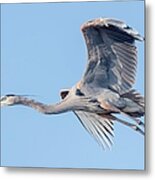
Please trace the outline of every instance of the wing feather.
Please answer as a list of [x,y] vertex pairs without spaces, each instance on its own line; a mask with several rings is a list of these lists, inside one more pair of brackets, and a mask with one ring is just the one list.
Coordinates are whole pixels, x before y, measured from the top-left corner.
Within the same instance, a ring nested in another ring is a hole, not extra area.
[[113,143],[112,137],[114,136],[114,132],[113,123],[110,119],[106,119],[104,116],[104,118],[96,114],[87,112],[79,111],[74,111],[75,115],[77,116],[81,123],[84,127],[93,137],[98,143],[100,145],[105,149],[107,146],[110,149]]
[[87,85],[87,86],[91,87],[102,88],[110,88],[116,91],[120,94],[126,93],[132,87],[135,82],[135,78],[137,66],[137,49],[135,45],[135,40],[143,40],[143,38],[139,35],[137,31],[134,30],[123,22],[113,19],[104,18],[96,19],[95,20],[89,21],[82,26],[82,30],[86,43],[88,51],[88,63],[87,68],[84,74],[83,81],[83,86]]

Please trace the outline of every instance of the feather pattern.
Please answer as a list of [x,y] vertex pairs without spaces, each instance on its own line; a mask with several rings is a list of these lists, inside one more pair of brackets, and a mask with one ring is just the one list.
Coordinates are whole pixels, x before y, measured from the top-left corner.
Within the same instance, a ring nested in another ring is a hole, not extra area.
[[128,98],[132,100],[138,104],[140,106],[144,108],[145,106],[145,102],[144,98],[140,93],[133,89],[130,90],[130,91],[122,95],[121,97],[126,98]]
[[112,137],[114,136],[114,131],[113,124],[112,120],[104,118],[97,114],[81,111],[74,111],[75,114],[78,118],[83,126],[93,137],[98,143],[100,145],[105,149],[107,146],[110,149],[113,143]]
[[135,30],[128,26],[124,23],[120,21],[112,19],[100,18],[101,19],[96,19],[88,22],[84,24],[81,28],[85,39],[88,51],[88,64],[85,72],[83,78],[83,86],[88,85],[86,86],[92,87],[105,88],[109,88],[114,90],[120,94],[123,94],[129,91],[135,82],[135,77],[137,66],[137,50],[135,44],[134,45],[135,40],[144,40]]

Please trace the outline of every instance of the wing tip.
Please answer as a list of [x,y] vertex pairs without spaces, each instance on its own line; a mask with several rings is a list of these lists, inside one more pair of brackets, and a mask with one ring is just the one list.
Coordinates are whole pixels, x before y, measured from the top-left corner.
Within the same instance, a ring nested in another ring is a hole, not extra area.
[[105,27],[114,26],[119,29],[123,31],[134,38],[136,40],[143,41],[146,39],[140,35],[137,31],[129,26],[124,22],[114,18],[107,18],[101,17],[99,18],[95,18],[97,19],[90,20],[81,25],[81,28],[80,28],[82,32],[85,32],[88,28],[93,27]]

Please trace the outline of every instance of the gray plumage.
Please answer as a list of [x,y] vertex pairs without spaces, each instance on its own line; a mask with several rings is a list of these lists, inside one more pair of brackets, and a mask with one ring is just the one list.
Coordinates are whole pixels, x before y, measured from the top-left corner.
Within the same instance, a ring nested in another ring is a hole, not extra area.
[[[116,121],[130,127],[131,128],[144,135],[144,131],[141,129],[144,127],[144,123],[137,118],[145,115],[144,106],[144,98],[139,93],[132,89],[132,87],[135,82],[135,78],[137,66],[137,49],[135,45],[135,40],[143,41],[143,39],[137,32],[123,22],[114,19],[106,18],[100,18],[98,19],[92,20],[85,23],[81,26],[81,30],[84,36],[84,37],[88,51],[88,61],[86,69],[81,80],[69,90],[62,90],[60,94],[62,99],[61,102],[54,105],[46,105],[44,104],[20,95],[7,95],[1,98],[1,106],[21,104],[36,109],[36,110],[45,114],[54,114],[63,113],[69,111],[73,111],[84,127],[97,141],[104,148],[108,147],[110,148],[113,143],[112,139],[114,135],[114,122]],[[116,116],[118,114],[122,114],[132,119],[136,123],[131,123],[120,119]]]

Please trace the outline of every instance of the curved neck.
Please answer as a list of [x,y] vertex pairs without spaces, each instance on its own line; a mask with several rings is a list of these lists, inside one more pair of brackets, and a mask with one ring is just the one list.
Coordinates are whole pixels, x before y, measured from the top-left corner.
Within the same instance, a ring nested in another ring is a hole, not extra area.
[[42,113],[47,114],[57,114],[66,112],[70,111],[79,110],[84,111],[82,110],[89,111],[90,111],[89,107],[89,103],[88,98],[82,97],[80,98],[76,96],[75,97],[67,98],[60,102],[53,105],[47,105],[37,101],[21,96],[15,96],[14,99],[14,103],[11,105],[22,105],[30,107]]
[[14,105],[22,105],[30,107],[42,113],[47,114],[56,114],[66,112],[70,110],[71,110],[71,105],[70,107],[69,102],[65,101],[60,101],[62,102],[53,105],[49,105],[36,101],[32,99],[24,98],[26,97],[16,96],[16,99]]

